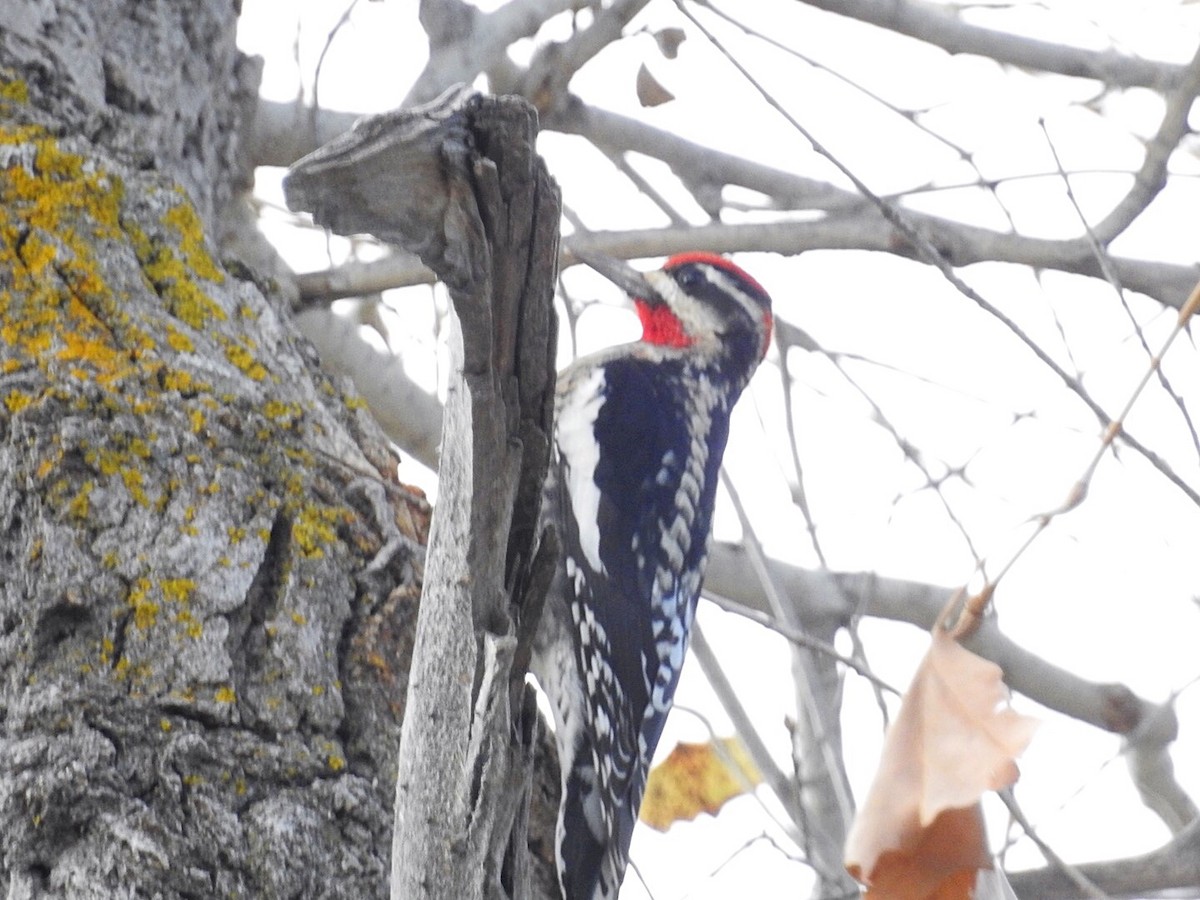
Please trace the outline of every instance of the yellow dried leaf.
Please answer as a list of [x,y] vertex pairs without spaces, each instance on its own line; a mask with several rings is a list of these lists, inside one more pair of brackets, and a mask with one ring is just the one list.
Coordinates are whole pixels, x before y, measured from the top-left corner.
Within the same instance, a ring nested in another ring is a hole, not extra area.
[[[651,770],[639,816],[644,823],[663,832],[675,821],[693,819],[701,813],[716,814],[726,802],[761,783],[762,778],[738,737],[720,738],[721,750],[712,743],[679,743],[664,761]],[[731,769],[725,761],[731,759],[740,772]]]

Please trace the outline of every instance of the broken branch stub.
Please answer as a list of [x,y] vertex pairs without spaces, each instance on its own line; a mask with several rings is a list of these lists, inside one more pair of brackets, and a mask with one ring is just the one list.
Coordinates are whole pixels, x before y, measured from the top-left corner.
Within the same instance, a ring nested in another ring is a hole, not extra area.
[[534,150],[537,114],[525,101],[512,97],[484,97],[456,88],[427,106],[372,117],[294,165],[283,186],[290,207],[310,210],[315,220],[340,233],[367,232],[415,253],[448,286],[458,321],[450,339],[454,364],[446,403],[438,505],[433,518],[399,762],[392,884],[392,897],[526,897],[529,891],[524,839],[534,735],[534,709],[523,683],[526,642],[533,629],[521,607],[540,608],[536,592],[548,580],[536,571],[554,562],[538,550],[538,514],[551,441],[556,340],[553,300],[558,248],[560,203],[556,187]]

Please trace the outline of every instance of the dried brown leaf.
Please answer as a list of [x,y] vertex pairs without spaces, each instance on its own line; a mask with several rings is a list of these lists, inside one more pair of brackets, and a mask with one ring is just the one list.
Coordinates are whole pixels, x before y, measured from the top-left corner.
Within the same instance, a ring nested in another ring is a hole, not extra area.
[[990,865],[979,800],[984,792],[1010,786],[1019,775],[1014,759],[1028,745],[1035,723],[1009,708],[1001,668],[972,654],[939,629],[915,675],[886,738],[877,775],[847,839],[846,866],[855,877],[869,885],[871,898],[937,898],[941,900],[969,897],[976,870]]
[[675,98],[673,94],[664,87],[649,71],[643,62],[638,71],[636,82],[637,97],[642,107],[653,107],[669,102]]
[[674,27],[665,27],[652,33],[662,55],[668,59],[675,59],[678,54],[678,48],[686,38],[686,33],[682,28]]

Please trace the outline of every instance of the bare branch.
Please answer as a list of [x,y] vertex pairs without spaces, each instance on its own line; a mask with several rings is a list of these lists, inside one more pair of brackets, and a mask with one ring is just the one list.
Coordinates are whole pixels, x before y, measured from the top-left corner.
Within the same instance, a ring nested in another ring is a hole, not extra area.
[[[1103,862],[1075,865],[1074,870],[1110,896],[1143,897],[1178,889],[1194,889],[1200,882],[1200,820],[1195,820],[1188,829],[1162,848],[1141,856]],[[1066,900],[1088,896],[1074,880],[1056,866],[1045,869],[1008,873],[1009,882],[1019,897],[1032,899],[1051,897]],[[1181,896],[1195,896],[1191,893]]]
[[738,185],[770,197],[779,208],[832,211],[859,208],[866,205],[864,200],[853,193],[819,180],[801,176],[731,154],[717,151],[621,114],[593,107],[571,94],[566,101],[543,113],[543,128],[585,137],[598,147],[613,151],[637,152],[664,161],[680,179],[692,189],[702,185],[718,189],[728,185]]
[[566,88],[572,76],[599,52],[620,38],[625,26],[650,0],[616,0],[606,7],[594,6],[595,18],[589,26],[562,43],[548,43],[538,50],[527,69],[513,77],[503,78],[497,70],[493,89],[502,93],[515,93],[530,99],[540,111],[544,111],[557,105],[567,95]]
[[[658,256],[698,249],[716,252],[756,251],[793,255],[812,250],[860,249],[918,259],[916,251],[892,225],[871,209],[811,222],[738,223],[609,232],[593,232],[570,239],[589,249],[627,258]],[[955,268],[985,261],[998,261],[1094,277],[1104,276],[1085,239],[1058,241],[998,232],[908,210],[904,217],[936,247]],[[1200,268],[1110,256],[1111,264],[1127,288],[1143,293],[1166,305],[1181,308],[1200,274]]]
[[[915,250],[900,239],[892,226],[870,209],[813,222],[786,221],[766,223],[716,223],[623,231],[596,231],[570,238],[581,247],[626,259],[651,258],[696,249],[722,253],[745,252],[771,252],[791,256],[808,251],[858,249],[914,258]],[[1103,270],[1085,240],[1057,241],[1003,233],[911,211],[906,216],[959,267],[993,260],[1091,277],[1103,277]],[[349,263],[334,270],[302,274],[296,279],[303,299],[312,301],[337,299],[392,288],[432,283],[430,271],[405,257],[395,256],[378,261]],[[1109,256],[1110,265],[1125,287],[1145,294],[1170,307],[1181,308],[1200,274],[1200,267]],[[568,249],[562,262],[566,265],[576,264]]]
[[436,280],[435,274],[415,256],[395,250],[384,258],[367,262],[351,261],[330,269],[298,274],[295,279],[302,305],[318,304],[338,299],[374,294],[385,290],[420,285],[432,285]]
[[274,101],[258,98],[254,118],[242,136],[245,154],[253,167],[266,166],[285,167],[351,129],[360,116],[353,113],[324,109],[314,109],[300,99],[286,102]]
[[[725,224],[593,233],[584,238],[589,248],[626,258],[655,256],[700,249],[717,252],[758,251],[792,255],[812,249],[865,249],[915,258],[917,250],[859,196],[828,184],[707,148],[625,116],[587,106],[575,99],[544,117],[543,127],[586,137],[611,152],[632,151],[663,160],[687,184],[734,185],[763,193],[781,208],[822,210],[832,214],[820,221]],[[907,209],[905,218],[956,267],[984,261],[999,261],[1095,277],[1105,276],[1086,239],[1051,240],[998,232]],[[255,130],[254,157],[260,164],[285,165],[310,148],[311,141],[300,140],[305,107],[262,100]],[[1176,308],[1181,307],[1200,273],[1200,267],[1112,256],[1112,267],[1123,285]],[[363,291],[426,282],[428,276],[403,266],[401,276],[372,275]],[[319,133],[331,137],[354,122],[354,116],[325,112],[317,117]],[[315,297],[354,296],[356,284],[349,275],[345,294],[333,286],[304,294]],[[394,262],[355,264],[355,271],[374,272],[400,265]]]
[[[514,41],[534,35],[549,18],[573,8],[575,0],[512,0],[491,13],[482,14],[474,7],[457,0],[452,6],[468,7],[472,11],[467,22],[460,22],[457,28],[443,30],[436,40],[432,34],[430,59],[401,105],[410,106],[431,100],[453,85],[461,83],[470,84],[477,75],[490,69],[504,58],[508,48]],[[446,0],[422,4],[422,22],[432,17],[434,12],[425,10],[427,6],[446,6]]]
[[891,0],[881,3],[870,0],[799,0],[807,5],[861,21],[938,46],[952,54],[965,53],[982,56],[1004,63],[1032,70],[1097,80],[1111,86],[1162,89],[1178,83],[1182,76],[1182,66],[1155,62],[1110,51],[1091,51],[970,24],[941,5],[921,0]]
[[1142,168],[1136,173],[1132,189],[1103,220],[1094,226],[1094,232],[1101,243],[1106,245],[1118,236],[1139,216],[1166,185],[1169,159],[1189,130],[1188,124],[1189,114],[1200,89],[1200,48],[1181,75],[1177,83],[1166,95],[1167,103],[1159,130],[1147,145]]

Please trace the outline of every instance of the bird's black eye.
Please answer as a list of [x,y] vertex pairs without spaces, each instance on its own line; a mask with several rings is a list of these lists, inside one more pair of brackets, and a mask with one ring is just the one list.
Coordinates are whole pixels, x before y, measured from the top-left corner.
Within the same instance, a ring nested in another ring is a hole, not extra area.
[[676,276],[677,283],[686,289],[693,289],[701,285],[705,279],[703,274],[696,266],[685,266],[679,270]]

